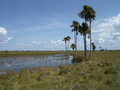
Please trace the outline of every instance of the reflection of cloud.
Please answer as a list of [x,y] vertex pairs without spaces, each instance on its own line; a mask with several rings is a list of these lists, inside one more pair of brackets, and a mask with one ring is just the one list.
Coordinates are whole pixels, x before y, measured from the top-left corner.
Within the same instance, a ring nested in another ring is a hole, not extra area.
[[101,44],[104,48],[115,49],[119,49],[120,47],[120,14],[118,14],[118,15],[107,19],[103,20],[103,22],[98,24],[96,28],[95,27],[93,32],[98,32],[98,35],[93,37],[95,37],[95,39],[94,39],[96,44],[100,46]]
[[5,28],[1,27],[0,28],[0,43],[6,43],[12,39],[12,37],[8,37],[7,34],[7,30]]

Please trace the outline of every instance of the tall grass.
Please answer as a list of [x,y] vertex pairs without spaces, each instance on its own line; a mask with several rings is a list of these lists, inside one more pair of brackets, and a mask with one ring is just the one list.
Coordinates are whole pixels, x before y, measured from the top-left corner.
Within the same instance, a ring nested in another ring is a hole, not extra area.
[[44,55],[57,54],[65,53],[65,51],[0,51],[0,57],[5,56],[3,57],[10,56],[24,56],[22,55],[26,56],[29,55],[27,56],[36,55]]
[[[114,52],[105,51],[101,52],[97,51],[97,52],[92,53],[92,57],[90,60],[81,62],[81,63],[70,65],[62,66],[56,67],[58,68],[48,67],[39,68],[29,69],[25,69],[17,73],[18,72],[10,72],[7,74],[0,75],[0,90],[119,90],[120,88],[120,51],[112,51]],[[78,54],[81,54],[83,52],[78,52]]]

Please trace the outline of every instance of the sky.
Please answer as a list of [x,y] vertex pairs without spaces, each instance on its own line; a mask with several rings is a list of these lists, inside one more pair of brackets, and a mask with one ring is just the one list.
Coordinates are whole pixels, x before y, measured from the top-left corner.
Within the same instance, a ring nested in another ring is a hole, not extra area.
[[[71,25],[73,20],[77,20],[80,24],[85,21],[79,17],[78,18],[78,13],[83,10],[82,9],[83,5],[88,5],[92,7],[93,7],[96,12],[96,18],[92,23],[92,42],[94,42],[98,50],[100,46],[102,49],[113,50],[120,50],[120,0],[69,0],[0,0],[0,51],[8,50],[12,51],[16,50],[20,51],[23,50],[42,50],[40,51],[47,50],[64,50],[65,48],[64,41],[63,43],[63,38],[70,35],[71,39],[70,44],[74,43],[74,34],[71,30],[70,25]],[[78,50],[82,50],[84,49],[83,42],[83,37],[79,33],[78,38]],[[89,39],[87,39],[88,48],[86,49],[89,49]]]

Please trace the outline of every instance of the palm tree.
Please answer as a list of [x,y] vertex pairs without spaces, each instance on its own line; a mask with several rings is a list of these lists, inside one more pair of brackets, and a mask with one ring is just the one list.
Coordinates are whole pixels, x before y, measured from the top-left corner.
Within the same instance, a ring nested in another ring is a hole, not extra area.
[[71,37],[69,36],[65,37],[67,38],[68,44],[68,51],[69,49],[69,44]]
[[70,27],[73,27],[72,32],[74,32],[74,41],[76,48],[75,46],[75,51],[77,51],[77,37],[80,25],[79,22],[75,21],[73,21],[71,26],[70,24]]
[[89,19],[88,18],[88,8],[90,8],[86,5],[84,5],[83,8],[82,12],[81,10],[79,14],[78,12],[78,16],[86,20],[85,21],[86,24]]
[[93,53],[95,51],[96,47],[94,43],[92,41],[91,46],[92,44]]
[[94,42],[92,42],[91,45],[94,45]]
[[90,35],[89,33],[90,37],[89,35],[90,39],[90,58],[91,56],[91,26],[92,20],[95,20],[96,14],[95,10],[91,7],[87,5],[84,5],[83,8],[83,10],[78,14],[80,17],[85,19],[85,24],[88,20],[90,29]]
[[64,37],[63,41],[65,42],[65,49],[67,52],[67,37]]
[[98,48],[101,50],[101,47]]
[[87,54],[86,50],[87,52],[87,47],[86,36],[90,31],[90,30],[87,23],[82,23],[82,27],[81,25],[79,31],[82,36],[83,34],[84,46],[84,50],[85,54],[84,52],[85,58],[86,59]]
[[[91,42],[92,40],[91,35],[92,37],[91,32],[91,26],[92,20],[95,20],[96,14],[95,10],[91,7],[89,7],[88,19],[89,21],[90,33],[90,58],[92,56],[91,49]],[[96,48],[95,45],[94,46],[93,44],[94,48]]]
[[73,52],[76,47],[75,44],[71,44],[71,48],[73,49]]

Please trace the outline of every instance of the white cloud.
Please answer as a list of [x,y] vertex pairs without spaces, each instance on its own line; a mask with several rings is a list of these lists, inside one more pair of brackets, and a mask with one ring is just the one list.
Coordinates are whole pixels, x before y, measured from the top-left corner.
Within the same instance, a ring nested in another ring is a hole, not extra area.
[[6,43],[12,39],[12,37],[8,37],[7,34],[8,33],[6,29],[2,27],[0,27],[0,43]]
[[58,50],[63,49],[64,45],[64,42],[61,40],[53,40],[49,41],[47,43],[45,42],[41,43],[44,44],[44,49],[53,50]]
[[7,34],[7,31],[2,27],[0,27],[0,34],[4,34],[3,35]]
[[26,43],[28,42],[24,43],[26,42],[20,42],[15,44],[14,47],[15,48],[18,50],[60,50],[64,49],[64,42],[62,40],[58,40],[44,41],[35,41],[35,40],[31,42]]
[[32,41],[32,44],[36,45],[40,45],[42,43],[39,41]]
[[104,48],[111,49],[120,49],[120,14],[118,14],[118,15],[107,19],[103,20],[103,22],[98,24],[94,29],[93,32],[98,32],[98,35],[94,35],[94,38],[93,38],[95,42],[98,46],[98,47],[101,46]]

